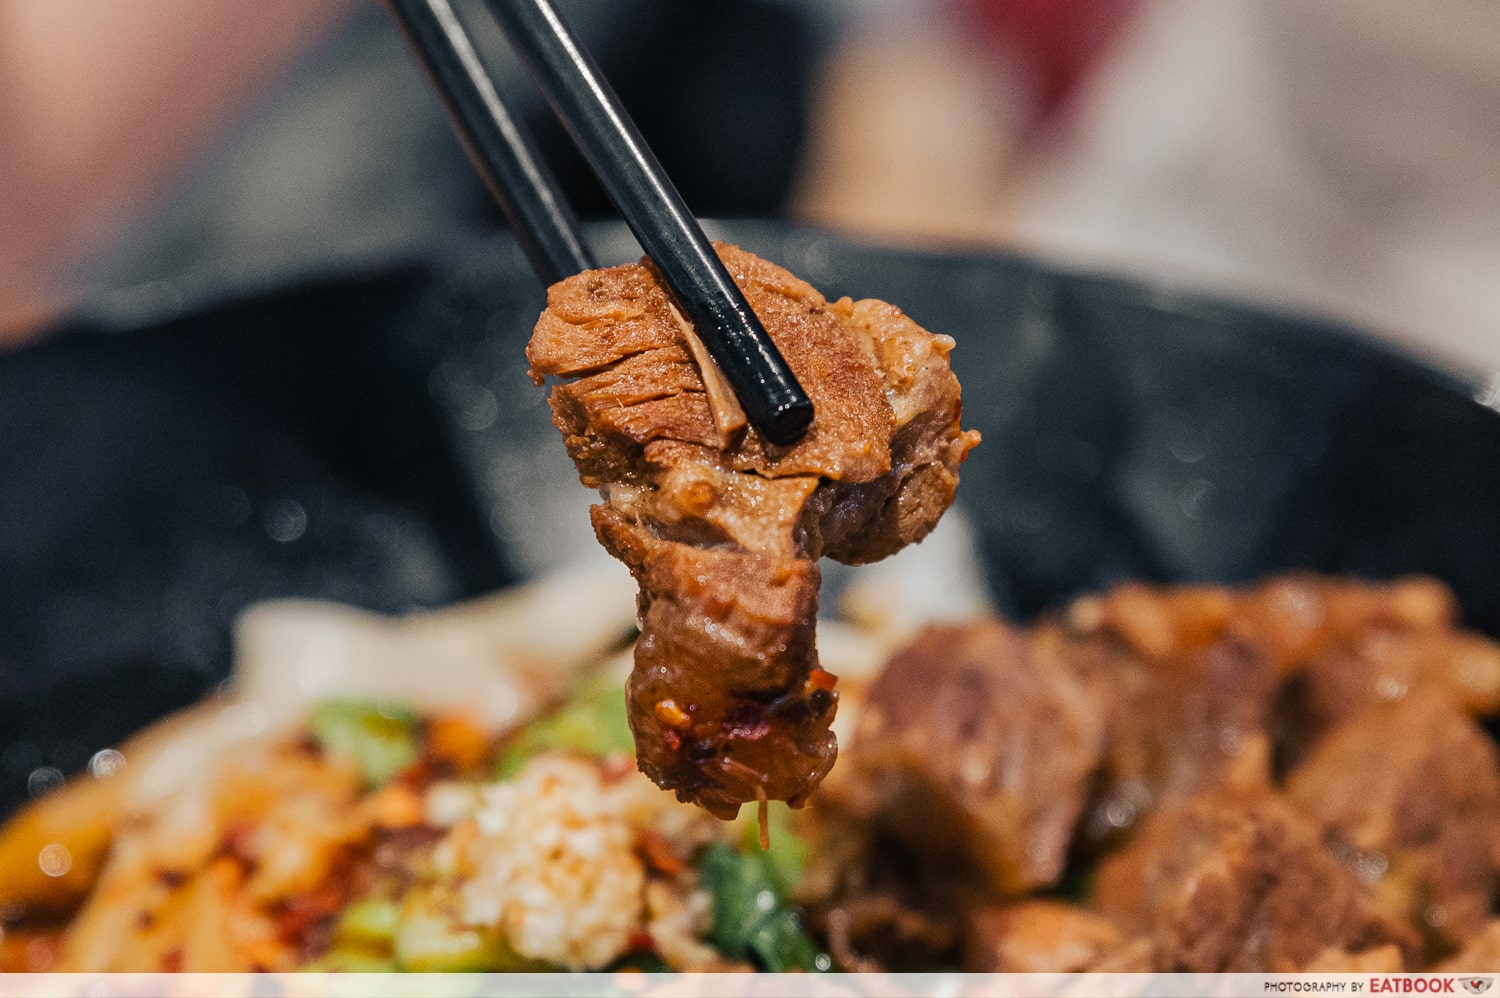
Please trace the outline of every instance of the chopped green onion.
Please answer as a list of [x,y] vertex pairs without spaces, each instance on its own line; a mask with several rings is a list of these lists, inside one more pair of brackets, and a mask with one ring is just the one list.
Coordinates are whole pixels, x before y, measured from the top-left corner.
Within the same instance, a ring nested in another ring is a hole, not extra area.
[[567,702],[557,711],[525,727],[502,755],[496,773],[497,779],[506,780],[517,774],[531,757],[547,750],[564,750],[602,758],[614,754],[633,754],[634,740],[629,726],[623,686],[618,680],[593,674],[577,683]]
[[775,907],[774,893],[759,864],[750,856],[740,854],[726,844],[716,842],[704,854],[700,867],[704,885],[710,893],[713,904],[713,941],[725,954],[741,957],[747,949],[750,936],[765,913],[757,904],[757,900],[765,891]]
[[402,970],[418,972],[531,972],[549,970],[548,965],[519,956],[502,936],[492,930],[461,924],[456,915],[456,898],[449,892],[439,889],[417,890],[409,895],[400,915],[393,941],[396,960]]
[[417,715],[411,711],[363,701],[331,700],[319,704],[312,712],[309,725],[313,737],[327,754],[344,758],[356,765],[368,786],[381,786],[416,761],[419,752],[416,734]]
[[802,878],[808,857],[808,847],[794,832],[790,808],[783,801],[770,801],[768,808],[768,831],[770,848],[762,853],[760,849],[760,831],[758,817],[752,811],[752,817],[742,820],[742,841],[740,847],[741,853],[761,853],[765,868],[779,897],[788,898]]
[[347,942],[352,944],[389,947],[394,938],[401,915],[401,907],[396,900],[372,897],[353,902],[342,914],[335,931],[335,939],[340,942]]

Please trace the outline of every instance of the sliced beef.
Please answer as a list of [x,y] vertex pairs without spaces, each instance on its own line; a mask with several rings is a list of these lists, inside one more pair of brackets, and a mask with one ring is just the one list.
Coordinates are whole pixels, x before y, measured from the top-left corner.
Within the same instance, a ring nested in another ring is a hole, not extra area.
[[1276,793],[1217,788],[1194,796],[1180,806],[1153,814],[1127,848],[1101,863],[1097,881],[1098,908],[1125,927],[1150,935],[1156,943],[1160,969],[1206,972],[1279,972],[1300,969],[1328,947],[1357,948],[1375,931],[1354,874],[1324,850],[1321,827]]
[[960,389],[947,363],[953,340],[928,333],[892,306],[872,301],[832,303],[794,275],[735,247],[720,245],[717,250],[815,406],[815,422],[802,441],[776,448],[737,424],[716,397],[716,372],[698,369],[696,342],[647,262],[584,273],[554,285],[527,351],[533,378],[561,377],[550,398],[555,420],[585,484],[600,489],[605,502],[594,508],[593,523],[603,546],[629,566],[641,587],[642,635],[627,692],[640,767],[660,785],[727,818],[745,801],[774,798],[802,804],[832,765],[838,748],[829,728],[838,702],[832,676],[817,668],[814,634],[819,574],[814,563],[823,554],[852,564],[875,560],[925,536],[952,501],[959,465],[979,436],[959,429]]
[[848,806],[930,857],[963,857],[979,867],[995,890],[1009,896],[1056,882],[1064,867],[1071,837],[1104,744],[1106,700],[1097,678],[1054,644],[1039,642],[995,619],[963,627],[934,627],[892,659],[870,691],[855,734]]
[[1324,824],[1337,854],[1360,879],[1370,885],[1384,915],[1412,926],[1426,939],[1426,953],[1411,954],[1422,962],[1456,948],[1465,938],[1481,930],[1493,906],[1500,874],[1495,847],[1500,843],[1500,775],[1494,742],[1442,691],[1424,686],[1398,702],[1368,709],[1327,736],[1287,780],[1288,795],[1299,810]]

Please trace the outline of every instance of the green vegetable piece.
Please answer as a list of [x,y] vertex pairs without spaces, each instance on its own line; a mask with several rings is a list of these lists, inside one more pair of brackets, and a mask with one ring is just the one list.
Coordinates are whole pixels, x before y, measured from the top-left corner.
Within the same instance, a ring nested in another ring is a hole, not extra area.
[[486,929],[464,925],[458,921],[456,898],[442,889],[413,892],[402,909],[393,940],[396,960],[402,970],[418,972],[538,972],[552,969],[547,964],[519,956],[500,935]]
[[382,785],[417,760],[419,750],[416,735],[417,715],[408,710],[361,701],[333,700],[319,704],[313,711],[310,720],[310,732],[325,752],[352,761],[370,787]]
[[779,898],[783,900],[788,898],[802,878],[808,857],[808,847],[797,835],[793,829],[791,809],[782,801],[771,801],[768,808],[768,829],[770,848],[763,852],[760,848],[759,819],[752,809],[750,818],[742,820],[742,842],[739,849],[743,853],[760,856]]
[[401,915],[401,907],[395,900],[371,897],[352,903],[343,913],[335,930],[335,939],[341,943],[346,942],[351,944],[389,947],[394,938]]
[[784,895],[779,891],[766,854],[760,852],[757,844],[753,851],[741,853],[724,843],[715,843],[705,853],[700,864],[701,879],[711,895],[713,906],[712,940],[725,955],[738,959],[753,958],[767,970],[774,971],[827,969],[827,964],[803,929],[795,912],[786,904]]
[[401,969],[416,972],[478,972],[510,970],[515,957],[506,945],[475,928],[457,926],[443,920],[429,917],[419,917],[403,921],[395,939],[395,954]]
[[700,867],[703,883],[712,897],[713,919],[712,941],[727,955],[742,957],[747,951],[750,938],[761,920],[780,903],[762,866],[750,855],[742,855],[723,842],[713,844],[704,854]]
[[804,930],[796,913],[787,908],[779,908],[763,919],[752,933],[747,947],[769,972],[784,972],[796,970],[810,971],[820,969],[817,949]]
[[567,702],[554,713],[527,726],[503,754],[496,770],[497,778],[503,780],[514,777],[532,756],[547,750],[571,751],[602,758],[614,754],[633,754],[634,740],[629,726],[623,686],[615,680],[595,675],[587,677],[576,684]]
[[324,955],[302,966],[301,970],[305,972],[344,973],[384,973],[393,972],[398,969],[397,964],[389,955],[359,947],[335,947]]

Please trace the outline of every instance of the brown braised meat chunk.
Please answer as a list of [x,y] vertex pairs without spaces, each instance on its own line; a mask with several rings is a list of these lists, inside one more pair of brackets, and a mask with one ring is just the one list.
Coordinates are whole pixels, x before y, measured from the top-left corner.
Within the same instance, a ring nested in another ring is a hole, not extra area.
[[[1500,891],[1500,764],[1494,743],[1473,719],[1500,704],[1500,653],[1489,639],[1456,628],[1454,599],[1442,585],[1419,577],[1378,584],[1291,574],[1242,590],[1124,585],[1026,629],[989,621],[930,630],[890,662],[868,694],[844,774],[823,801],[846,820],[844,838],[868,837],[866,868],[901,852],[913,883],[960,871],[965,887],[949,901],[967,967],[990,970],[1033,969],[1255,971],[1420,969],[1458,950],[1489,961],[1498,930],[1485,928]],[[1092,873],[1096,890],[1085,907],[1016,896],[1062,883],[1085,884]],[[902,905],[932,911],[932,899],[885,880],[885,891]]]
[[1500,710],[1500,647],[1478,634],[1456,629],[1457,601],[1446,587],[1431,578],[1415,576],[1378,584],[1298,574],[1275,578],[1235,596],[1228,631],[1254,650],[1270,656],[1284,681],[1274,725],[1283,766],[1294,766],[1326,733],[1370,708],[1394,702],[1416,688],[1438,689],[1474,715],[1488,715]]
[[878,971],[888,966],[940,966],[952,963],[958,931],[956,913],[951,910],[940,914],[931,912],[926,905],[912,903],[912,899],[881,891],[866,891],[842,898],[830,909],[810,913],[828,947],[837,969],[848,972]]
[[776,449],[736,422],[712,370],[705,380],[695,360],[697,344],[646,263],[583,273],[554,285],[527,351],[533,378],[562,377],[550,398],[555,419],[585,484],[600,489],[605,502],[593,508],[594,529],[605,547],[629,566],[639,584],[642,631],[627,697],[641,768],[659,784],[727,818],[744,802],[772,798],[802,804],[832,765],[838,748],[829,728],[837,704],[833,677],[817,668],[814,630],[821,554],[852,564],[877,560],[926,535],[952,501],[959,465],[979,437],[959,429],[959,386],[947,363],[953,340],[926,332],[895,308],[877,301],[829,301],[789,272],[729,245],[718,253],[814,403],[815,423],[802,442]]
[[1439,633],[1453,626],[1457,602],[1444,585],[1429,577],[1411,576],[1383,584],[1299,573],[1274,577],[1248,589],[1231,593],[1235,605],[1228,628],[1241,638],[1272,655],[1282,675],[1290,675],[1321,656],[1379,631]]
[[1402,702],[1371,708],[1327,736],[1288,780],[1288,794],[1299,810],[1324,824],[1337,854],[1372,891],[1383,915],[1407,923],[1425,937],[1427,958],[1453,951],[1462,940],[1482,929],[1493,905],[1500,876],[1495,849],[1500,831],[1500,775],[1494,742],[1445,695],[1429,687],[1415,691]]
[[1097,792],[1091,800],[1084,830],[1094,840],[1116,839],[1153,809],[1178,803],[1200,789],[1214,785],[1266,729],[1276,697],[1278,676],[1272,656],[1229,631],[1237,603],[1226,590],[1203,587],[1155,588],[1128,583],[1099,598],[1080,600],[1069,613],[1070,625],[1080,637],[1070,654],[1100,659],[1109,688],[1108,738]]
[[1126,927],[1150,934],[1156,942],[1162,969],[1207,972],[1276,972],[1299,969],[1329,947],[1360,948],[1373,930],[1356,877],[1323,848],[1321,827],[1274,792],[1219,788],[1194,796],[1178,808],[1160,811],[1147,820],[1129,847],[1102,862],[1096,884],[1099,909]]
[[930,856],[963,856],[983,871],[992,889],[1008,896],[1057,882],[1067,859],[1069,844],[1104,743],[1106,700],[1097,675],[1062,655],[1062,650],[994,619],[970,625],[931,628],[889,663],[871,690],[856,730],[844,805]]

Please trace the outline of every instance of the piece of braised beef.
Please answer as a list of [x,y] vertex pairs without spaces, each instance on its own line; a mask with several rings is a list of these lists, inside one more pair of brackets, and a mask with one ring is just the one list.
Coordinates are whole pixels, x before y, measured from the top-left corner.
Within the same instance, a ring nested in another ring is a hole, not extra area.
[[928,855],[963,857],[984,873],[993,889],[1005,896],[1055,884],[1065,866],[1071,838],[1104,746],[1107,700],[1099,675],[1057,643],[1048,644],[994,619],[971,625],[932,627],[889,663],[872,688],[856,728],[846,806]]
[[1370,889],[1387,919],[1408,923],[1425,942],[1424,951],[1408,953],[1416,966],[1453,951],[1464,940],[1482,930],[1493,907],[1500,882],[1500,775],[1495,744],[1444,691],[1428,686],[1417,689],[1401,701],[1370,708],[1326,736],[1287,780],[1288,796],[1300,811],[1323,825],[1334,852]]
[[928,333],[894,307],[878,301],[830,301],[792,274],[733,246],[719,245],[718,253],[815,406],[815,421],[803,440],[788,448],[773,447],[738,422],[713,369],[699,370],[701,350],[653,270],[645,262],[576,275],[553,286],[527,351],[533,378],[562,377],[549,401],[584,484],[600,489],[604,500],[591,514],[599,541],[630,568],[640,586],[641,637],[627,690],[640,767],[659,784],[723,817],[732,817],[743,802],[771,798],[802,804],[830,769],[838,750],[830,725],[838,702],[832,676],[818,668],[814,638],[820,555],[853,564],[877,560],[926,535],[952,501],[959,466],[979,435],[959,429],[960,389],[947,361],[953,340]]
[[1222,786],[1194,795],[1181,805],[1152,814],[1128,846],[1099,865],[1096,902],[1102,912],[1129,928],[1154,938],[1161,969],[1224,973],[1269,973],[1300,969],[1329,947],[1358,949],[1381,936],[1358,879],[1324,848],[1322,827],[1275,791]]

